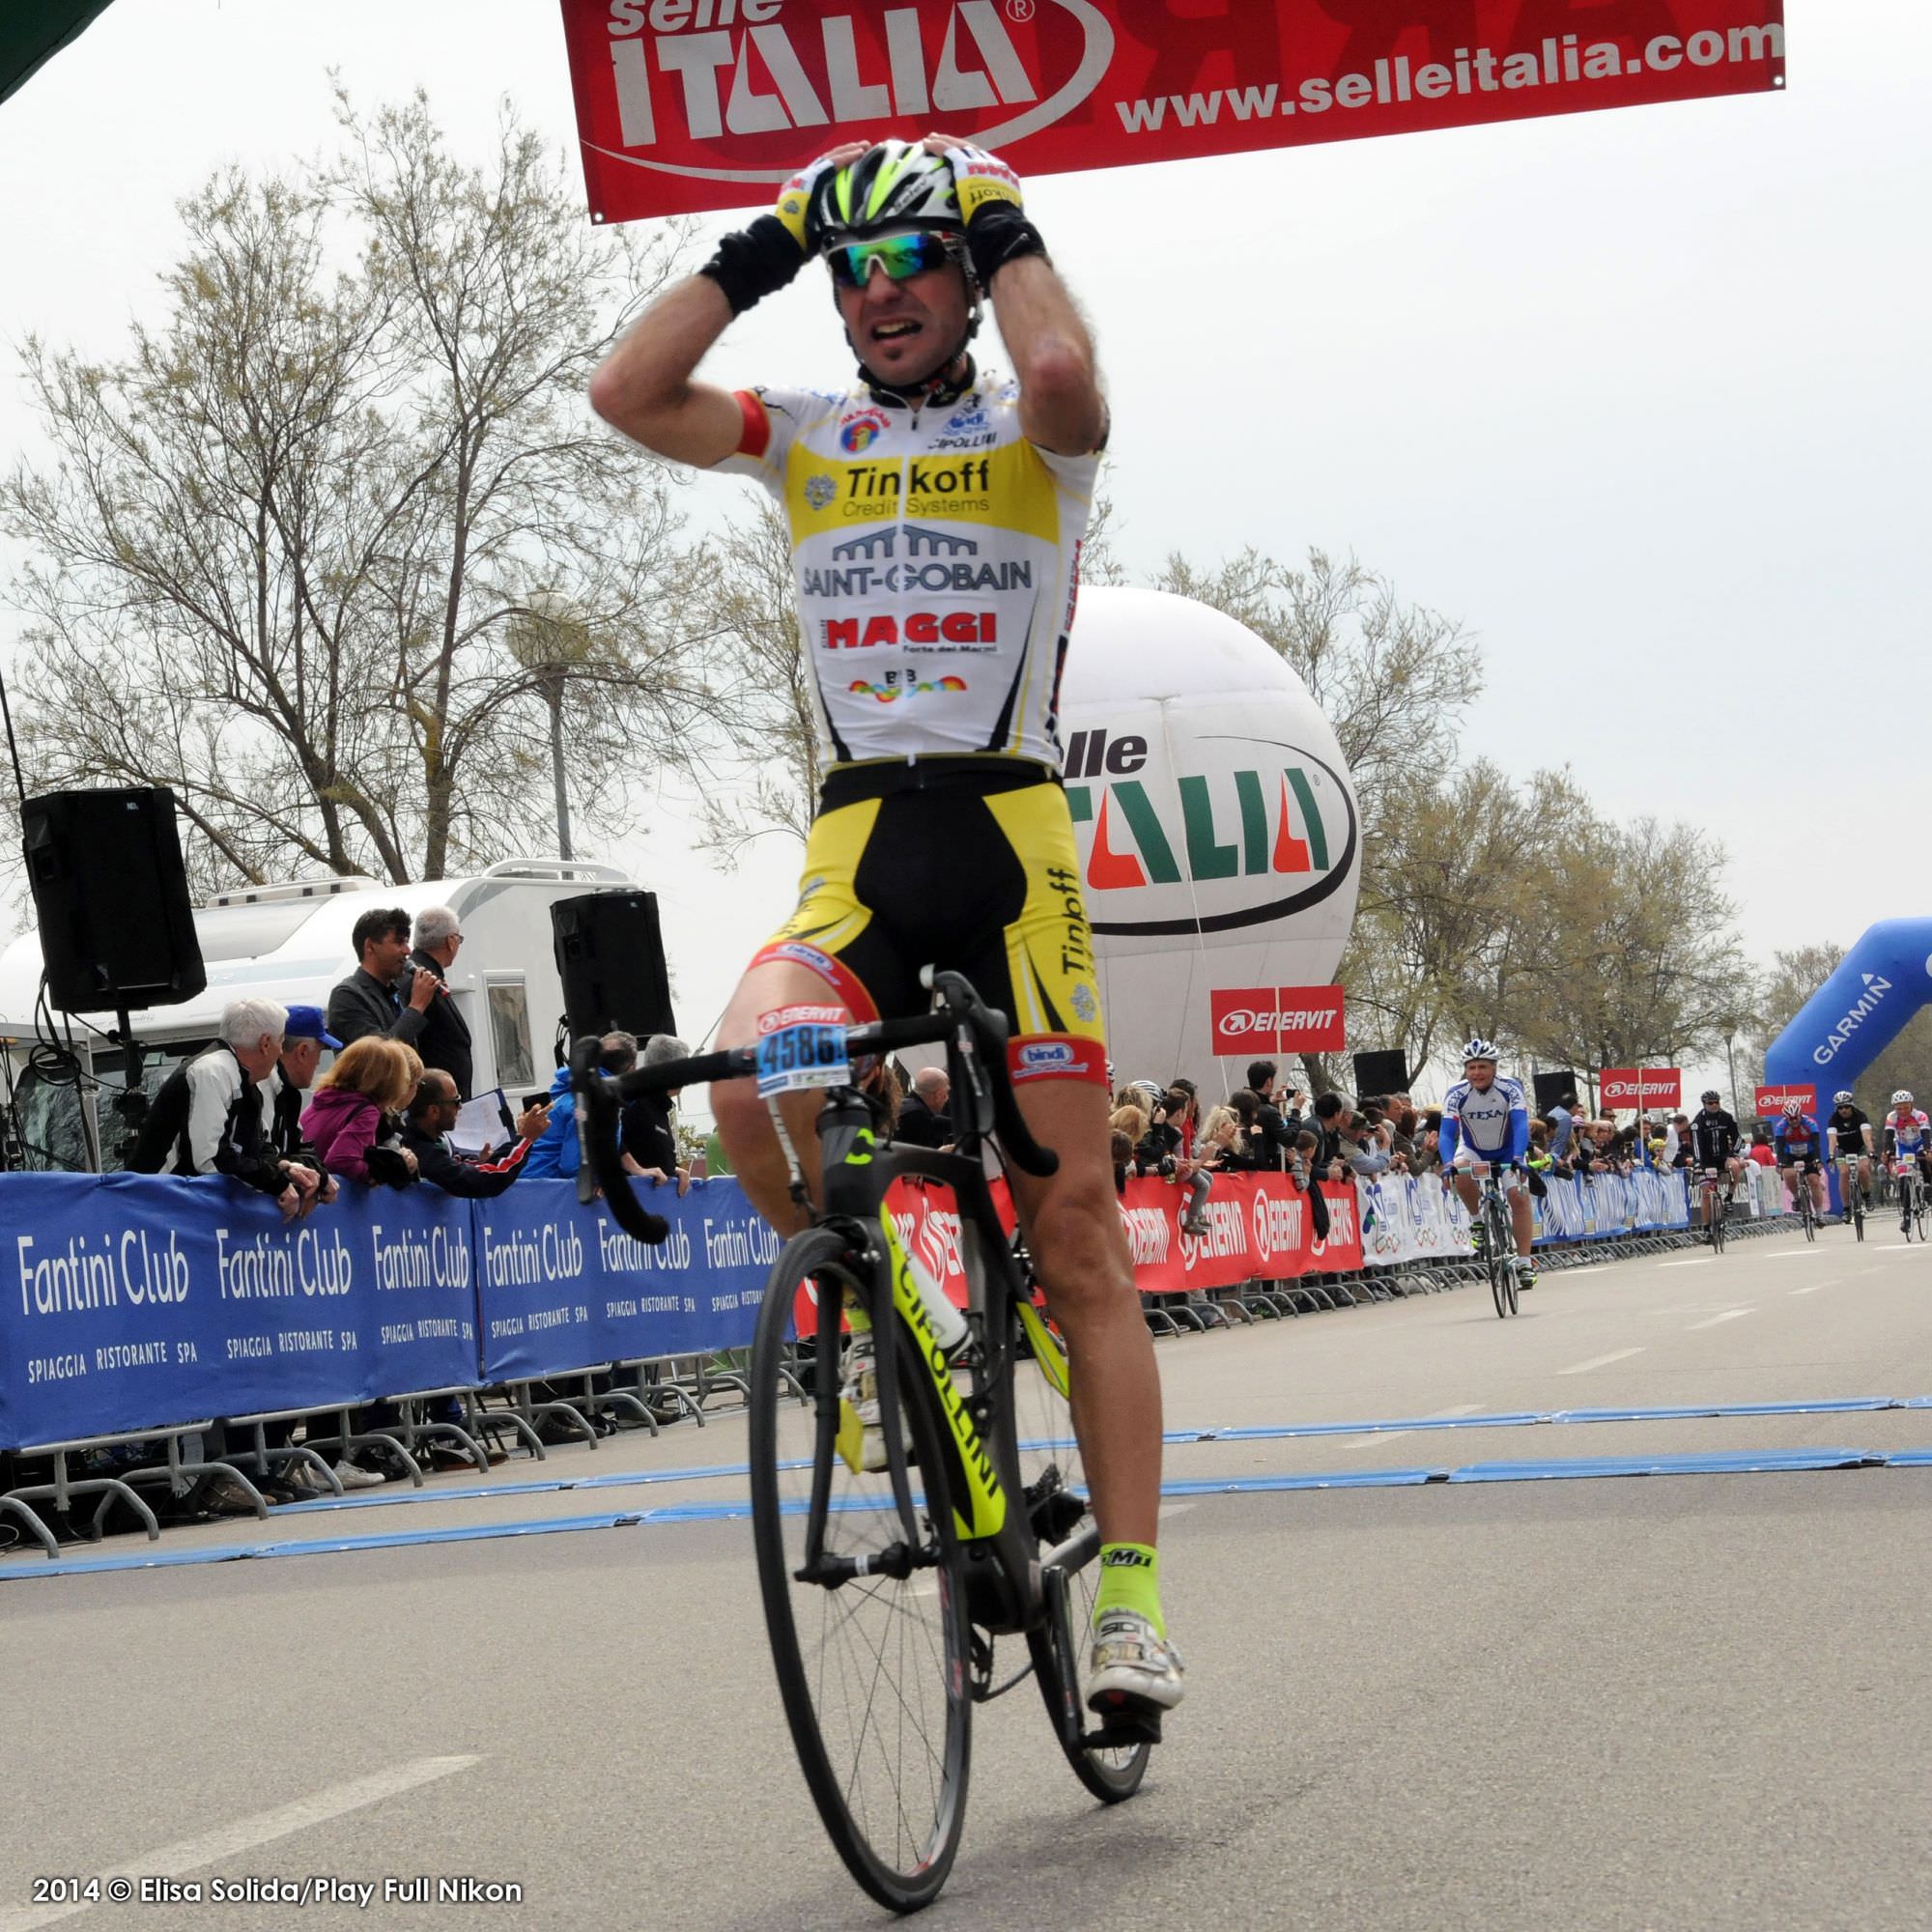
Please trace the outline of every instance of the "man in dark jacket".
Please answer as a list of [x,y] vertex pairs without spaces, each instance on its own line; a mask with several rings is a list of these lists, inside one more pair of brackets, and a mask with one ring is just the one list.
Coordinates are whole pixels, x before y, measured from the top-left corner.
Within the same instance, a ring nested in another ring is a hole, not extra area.
[[[1300,1114],[1293,1110],[1293,1101],[1299,1096],[1292,1093],[1284,1094],[1276,1087],[1277,1066],[1273,1061],[1264,1060],[1251,1063],[1247,1070],[1248,1089],[1258,1097],[1257,1128],[1248,1141],[1258,1167],[1269,1171],[1281,1171],[1290,1162],[1301,1123]],[[1285,1096],[1292,1105],[1286,1117],[1278,1101]]]
[[320,1173],[301,1162],[279,1159],[268,1144],[260,1087],[275,1066],[288,1015],[280,1004],[259,997],[230,1002],[222,1013],[221,1037],[164,1080],[145,1120],[128,1168],[135,1173],[199,1175],[219,1173],[274,1198],[286,1220],[312,1208],[319,1197]]
[[894,1138],[910,1145],[937,1149],[950,1145],[955,1137],[953,1123],[946,1110],[950,1100],[950,1080],[944,1067],[927,1066],[914,1075],[911,1089],[901,1105],[894,1131]]
[[447,906],[420,910],[414,921],[414,949],[409,957],[417,979],[411,982],[412,994],[417,980],[427,974],[442,990],[440,997],[432,995],[424,1012],[424,1027],[414,1044],[426,1066],[441,1068],[453,1077],[460,1099],[472,1098],[473,1056],[470,1031],[455,998],[448,993],[447,977],[464,940],[457,914]]
[[438,978],[417,974],[411,980],[407,1002],[397,989],[410,954],[410,923],[408,913],[396,907],[364,912],[352,928],[352,943],[359,963],[355,971],[331,989],[326,1019],[327,1029],[346,1045],[370,1035],[393,1038],[420,1049],[430,1002],[448,999]]
[[453,1195],[469,1198],[492,1198],[504,1192],[523,1173],[531,1145],[548,1124],[549,1110],[543,1102],[526,1108],[516,1122],[517,1140],[504,1154],[469,1160],[453,1151],[444,1137],[453,1130],[462,1103],[452,1075],[433,1066],[424,1072],[405,1118],[401,1144],[415,1155],[419,1179]]
[[[671,1089],[665,1093],[640,1094],[624,1107],[620,1120],[620,1147],[639,1174],[667,1182],[675,1181],[681,1196],[688,1188],[688,1172],[680,1157],[670,1113],[681,1089]],[[670,1035],[651,1036],[641,1053],[641,1064],[646,1069],[690,1057],[690,1048],[684,1040]]]

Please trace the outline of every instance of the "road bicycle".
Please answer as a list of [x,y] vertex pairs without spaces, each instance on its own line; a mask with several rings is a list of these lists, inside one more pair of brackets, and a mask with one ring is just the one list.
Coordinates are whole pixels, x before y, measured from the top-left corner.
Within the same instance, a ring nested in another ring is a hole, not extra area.
[[1475,1216],[1475,1224],[1485,1258],[1496,1314],[1501,1319],[1517,1314],[1520,1299],[1513,1220],[1508,1201],[1501,1188],[1499,1165],[1492,1161],[1488,1166]]
[[[579,1193],[602,1187],[614,1219],[639,1241],[657,1243],[668,1230],[633,1193],[616,1150],[621,1100],[709,1080],[758,1078],[810,1226],[788,1241],[768,1278],[753,1350],[750,1458],[754,1544],[770,1646],[795,1750],[825,1829],[855,1881],[879,1903],[905,1913],[931,1902],[945,1882],[961,1840],[968,1782],[971,1709],[1034,1677],[1065,1757],[1090,1793],[1109,1804],[1134,1795],[1159,1734],[1158,1719],[1087,1717],[1088,1639],[1098,1576],[1099,1542],[1070,1421],[1071,1363],[993,1200],[981,1155],[988,1145],[1028,1174],[1050,1176],[1059,1159],[1035,1142],[1017,1109],[1008,1070],[1006,1020],[985,1008],[963,976],[925,969],[933,1012],[864,1025],[786,1023],[751,1047],[719,1051],[605,1080],[595,1070],[597,1041],[580,1041],[571,1063],[585,1161]],[[890,1144],[852,1064],[866,1056],[943,1043],[952,1083],[953,1152]],[[899,1179],[942,1184],[957,1205],[957,1251],[969,1287],[961,1340],[944,1339],[959,1316],[907,1246],[887,1197]],[[776,1095],[818,1090],[822,1205],[812,1207]],[[877,1423],[846,1335],[868,1329]],[[1023,1639],[1027,1661],[1004,1675],[995,1656],[999,1638]]]
[[1701,1172],[1698,1179],[1699,1191],[1703,1204],[1707,1241],[1717,1256],[1722,1253],[1726,1237],[1725,1216],[1728,1184],[1720,1170],[1706,1169]]
[[1811,1190],[1809,1170],[1801,1164],[1794,1168],[1792,1185],[1806,1242],[1815,1242],[1819,1224],[1815,1202]]
[[1836,1157],[1846,1225],[1854,1228],[1857,1241],[1862,1242],[1865,1237],[1865,1210],[1856,1155],[1840,1155]]
[[1923,1176],[1917,1159],[1896,1162],[1894,1173],[1903,1226],[1902,1231],[1909,1242],[1915,1232],[1922,1243],[1926,1238],[1926,1193]]

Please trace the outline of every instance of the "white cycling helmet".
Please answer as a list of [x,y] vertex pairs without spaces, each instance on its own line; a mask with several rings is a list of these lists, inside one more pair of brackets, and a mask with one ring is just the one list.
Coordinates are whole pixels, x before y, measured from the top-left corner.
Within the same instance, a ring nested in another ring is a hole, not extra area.
[[1853,1104],[1855,1096],[1851,1090],[1840,1090],[1833,1095],[1834,1105],[1844,1106]]
[[1904,1106],[1913,1104],[1914,1096],[1909,1090],[1900,1089],[1894,1092],[1891,1096],[1891,1105],[1896,1106]]
[[1480,1037],[1476,1037],[1467,1041],[1463,1051],[1463,1060],[1465,1065],[1474,1061],[1497,1062],[1499,1058],[1498,1049],[1493,1043]]
[[1804,1107],[1802,1100],[1794,1097],[1785,1100],[1782,1105],[1782,1111],[1787,1118],[1795,1119],[1800,1117],[1803,1113]]

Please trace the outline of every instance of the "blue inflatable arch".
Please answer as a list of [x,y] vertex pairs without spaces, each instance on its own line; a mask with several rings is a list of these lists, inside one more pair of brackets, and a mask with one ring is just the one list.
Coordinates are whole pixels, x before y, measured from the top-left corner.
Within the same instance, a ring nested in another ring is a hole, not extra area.
[[1833,1092],[1851,1088],[1915,1014],[1932,1001],[1932,918],[1886,920],[1871,926],[1766,1052],[1766,1085],[1815,1085],[1820,1112],[1829,1111]]

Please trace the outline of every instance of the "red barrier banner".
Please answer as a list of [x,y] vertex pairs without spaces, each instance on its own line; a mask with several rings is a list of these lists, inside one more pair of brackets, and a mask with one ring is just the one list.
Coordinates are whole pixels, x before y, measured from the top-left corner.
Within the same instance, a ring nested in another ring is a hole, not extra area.
[[1208,1232],[1200,1236],[1185,1234],[1180,1226],[1189,1198],[1187,1189],[1151,1177],[1129,1180],[1122,1205],[1139,1289],[1146,1294],[1236,1286],[1251,1280],[1285,1280],[1311,1273],[1357,1271],[1364,1265],[1356,1191],[1348,1183],[1320,1182],[1329,1211],[1327,1237],[1318,1238],[1307,1196],[1283,1175],[1263,1173],[1218,1176],[1203,1213]]
[[806,161],[839,143],[944,129],[999,152],[1023,174],[1098,168],[1779,88],[1785,80],[1783,0],[1258,0],[1208,6],[1178,0],[561,0],[591,215],[602,222],[762,204]]
[[1682,1073],[1679,1068],[1644,1068],[1640,1069],[1604,1069],[1600,1075],[1601,1103],[1606,1108],[1653,1109],[1661,1107],[1675,1109],[1681,1106]]
[[1801,1101],[1804,1113],[1815,1113],[1818,1104],[1816,1085],[1759,1085],[1754,1090],[1754,1110],[1760,1116],[1767,1117],[1780,1113],[1786,1101],[1795,1098]]
[[[1197,1237],[1180,1227],[1191,1196],[1185,1187],[1153,1177],[1130,1179],[1120,1204],[1139,1288],[1146,1294],[1236,1286],[1251,1280],[1285,1280],[1311,1273],[1359,1271],[1364,1258],[1356,1192],[1350,1183],[1320,1183],[1330,1213],[1328,1235],[1318,1239],[1306,1195],[1280,1173],[1216,1176],[1205,1211],[1207,1233]],[[960,1216],[950,1187],[901,1179],[888,1191],[888,1206],[909,1256],[943,1286],[955,1306],[967,1306],[967,1283],[959,1254]],[[796,1293],[794,1317],[799,1334],[815,1333],[814,1286],[807,1282]],[[1010,1208],[1003,1181],[995,1181],[996,1199],[1010,1226]]]
[[1341,1051],[1345,1044],[1345,990],[1339,985],[1313,987],[1278,987],[1210,991],[1209,1008],[1213,1053],[1220,1056],[1256,1052]]

